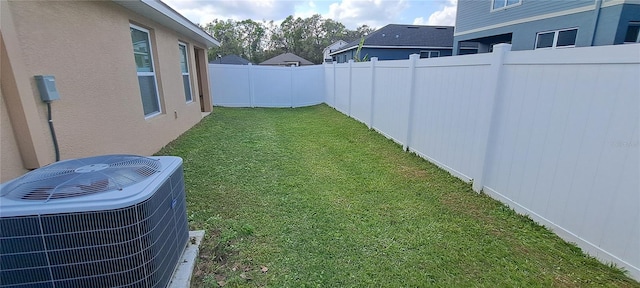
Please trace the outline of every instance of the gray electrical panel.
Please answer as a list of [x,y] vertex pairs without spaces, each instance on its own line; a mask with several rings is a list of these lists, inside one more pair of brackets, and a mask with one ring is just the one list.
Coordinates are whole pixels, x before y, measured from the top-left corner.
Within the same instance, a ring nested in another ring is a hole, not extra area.
[[37,85],[42,101],[49,102],[60,99],[60,97],[56,87],[55,81],[55,77],[52,75],[36,75],[35,78]]

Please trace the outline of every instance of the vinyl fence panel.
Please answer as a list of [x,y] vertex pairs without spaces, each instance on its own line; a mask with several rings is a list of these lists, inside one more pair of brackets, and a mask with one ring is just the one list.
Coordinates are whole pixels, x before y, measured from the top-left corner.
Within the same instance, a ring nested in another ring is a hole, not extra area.
[[411,141],[408,145],[411,150],[448,170],[453,174],[467,181],[471,180],[473,173],[471,164],[480,161],[476,156],[479,152],[478,144],[478,120],[481,104],[489,100],[486,93],[477,93],[484,90],[488,80],[489,65],[488,56],[480,62],[464,62],[459,65],[451,65],[447,58],[427,60],[420,60],[416,67],[415,100],[412,106],[414,110],[412,122]]
[[373,120],[372,127],[382,134],[398,143],[403,144],[406,139],[406,135],[409,103],[409,74],[409,63],[403,60],[401,61],[379,61],[376,66],[375,77],[374,82],[372,86],[375,91],[375,97],[372,111],[373,115]]
[[251,107],[251,86],[248,66],[240,65],[209,64],[209,80],[211,84],[212,103],[216,106],[239,107]]
[[640,227],[638,223],[640,203],[639,162],[640,95],[638,91],[640,75],[639,59],[612,59],[606,63],[594,63],[594,59],[607,59],[601,55],[620,53],[632,56],[630,47],[593,47],[585,49],[558,51],[549,56],[557,57],[560,52],[563,57],[552,63],[536,63],[531,60],[543,56],[536,51],[514,52],[512,57],[506,59],[504,67],[504,85],[495,116],[497,120],[492,140],[485,190],[523,213],[531,215],[535,220],[553,228],[556,233],[576,243],[591,254],[607,261],[626,263],[635,276],[640,266]]
[[640,83],[640,44],[511,52],[508,44],[494,45],[494,53],[425,59],[414,56],[406,60],[336,63],[307,67],[235,67],[231,65],[210,65],[214,105],[230,106],[292,107],[324,103],[359,121],[465,181],[471,182],[474,190],[484,192],[552,230],[565,240],[575,243],[591,255],[623,267],[636,279],[640,279]]
[[242,107],[293,107],[317,105],[324,102],[326,93],[325,88],[326,84],[324,76],[325,70],[322,65],[295,67],[261,66],[257,65],[231,65],[209,64],[210,78],[212,93],[212,100],[215,106]]
[[372,69],[370,69],[371,64],[368,61],[363,63],[355,63],[352,65],[351,80],[351,87],[350,114],[352,117],[363,123],[367,123],[370,120],[372,87],[371,82],[371,77]]
[[334,108],[344,114],[349,115],[349,102],[351,87],[351,68],[350,70],[351,63],[346,63],[344,64],[336,64],[335,71],[335,88],[333,89],[335,94],[334,97]]
[[[328,91],[335,91],[335,102],[325,101],[337,110],[363,122],[412,151],[466,181],[472,181],[474,190],[484,192],[551,229],[567,241],[573,242],[590,254],[608,262],[612,262],[627,269],[632,277],[640,279],[640,86],[640,44],[512,52],[509,45],[494,45],[494,53],[429,59],[372,62],[368,68],[361,63],[336,65],[325,70],[327,79],[332,79],[333,87],[327,86]],[[371,96],[365,95],[370,84]]]
[[259,107],[292,107],[293,87],[291,68],[289,67],[265,66],[256,66],[251,68],[253,76],[252,80],[254,92],[254,106]]
[[301,67],[292,67],[293,85],[292,95],[293,97],[293,107],[309,106],[324,103],[325,99],[325,69],[321,66],[303,66]]

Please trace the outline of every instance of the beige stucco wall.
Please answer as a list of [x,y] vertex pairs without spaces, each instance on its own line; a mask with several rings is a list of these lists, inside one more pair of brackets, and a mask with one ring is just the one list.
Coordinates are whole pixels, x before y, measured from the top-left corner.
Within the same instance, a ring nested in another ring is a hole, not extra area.
[[23,168],[22,161],[18,152],[18,148],[6,107],[1,89],[0,90],[0,168],[0,177],[3,179],[11,179],[19,176],[28,171]]
[[[46,106],[40,99],[33,75],[54,74],[61,99],[53,102],[53,119],[60,148],[61,159],[65,159],[112,153],[125,153],[151,155],[202,119],[196,83],[194,45],[205,49],[205,45],[196,42],[111,2],[97,1],[59,1],[45,2],[17,1],[8,3],[8,10],[1,13],[11,13],[24,73],[15,77],[26,77],[30,86],[27,90],[35,100],[35,105],[24,109],[35,109],[42,125],[41,132],[47,140],[43,164],[54,162],[54,153],[48,128]],[[131,23],[150,29],[163,114],[148,119],[144,117],[132,47],[129,27]],[[193,102],[186,104],[179,63],[178,40],[187,43],[189,49]],[[24,172],[24,166],[3,162],[2,169]],[[0,175],[3,182],[16,175],[8,172]],[[15,148],[8,145],[2,151],[4,161],[4,154]],[[4,145],[5,132],[3,120],[2,139]]]

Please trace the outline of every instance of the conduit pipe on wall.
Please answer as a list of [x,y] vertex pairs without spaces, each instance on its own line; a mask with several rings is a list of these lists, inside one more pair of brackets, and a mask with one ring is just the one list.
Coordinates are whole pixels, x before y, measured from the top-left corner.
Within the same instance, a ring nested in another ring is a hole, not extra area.
[[51,102],[47,100],[46,105],[47,103],[48,115],[48,123],[50,130],[53,142],[55,153],[55,160],[56,162],[60,161],[60,157],[59,148],[55,131],[53,123],[52,116]]

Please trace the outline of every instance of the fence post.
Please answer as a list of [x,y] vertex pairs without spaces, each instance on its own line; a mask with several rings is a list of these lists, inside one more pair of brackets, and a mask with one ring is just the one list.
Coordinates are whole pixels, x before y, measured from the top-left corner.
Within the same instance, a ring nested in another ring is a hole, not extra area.
[[479,142],[479,159],[475,164],[476,166],[475,173],[471,175],[476,177],[473,181],[472,189],[477,192],[481,192],[484,186],[485,177],[487,176],[487,171],[489,167],[491,146],[490,148],[489,143],[494,133],[496,108],[501,97],[501,86],[503,75],[503,66],[505,55],[511,51],[511,44],[498,44],[493,47],[492,58],[490,63],[491,67],[488,75],[492,76],[485,92],[488,96],[485,102],[486,106],[480,108],[481,112],[477,122],[480,137]]
[[253,84],[253,82],[252,63],[248,63],[248,69],[247,67],[248,75],[248,83],[250,91],[250,106],[251,108],[255,108],[255,90]]
[[336,109],[336,61],[333,61],[333,76],[333,102],[332,104],[334,109]]
[[415,67],[416,61],[419,57],[419,54],[411,54],[409,57],[409,78],[408,76],[409,81],[408,86],[409,84],[407,115],[407,122],[406,127],[407,127],[405,140],[403,144],[403,150],[407,152],[409,148],[409,144],[411,140],[411,134],[413,118],[413,106],[415,95]]
[[353,69],[352,66],[354,62],[353,58],[348,61],[349,73],[349,77],[348,99],[348,116],[351,117],[352,117],[351,113],[352,93],[352,89],[353,85],[352,80]]
[[371,89],[370,110],[370,116],[368,128],[371,129],[373,128],[374,114],[375,105],[374,107],[375,95],[375,70],[378,59],[378,57],[373,57],[370,59],[371,65]]
[[289,70],[290,72],[290,106],[291,108],[295,108],[294,101],[294,79],[294,67],[295,66],[291,65]]

